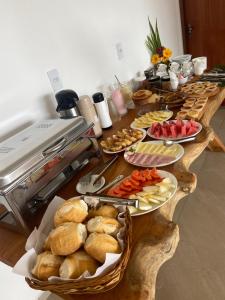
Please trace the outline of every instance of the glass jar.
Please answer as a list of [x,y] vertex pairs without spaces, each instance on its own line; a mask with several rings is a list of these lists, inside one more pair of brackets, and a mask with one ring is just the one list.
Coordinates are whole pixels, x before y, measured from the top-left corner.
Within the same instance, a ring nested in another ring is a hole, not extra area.
[[124,101],[127,108],[130,109],[134,109],[135,106],[134,105],[132,98],[133,95],[132,86],[130,82],[123,82],[120,86],[120,90],[123,96]]
[[113,101],[112,102],[112,98],[108,98],[107,100],[108,104],[109,112],[112,122],[113,123],[114,123],[121,120],[121,117],[117,110]]
[[116,108],[118,112],[121,116],[125,115],[127,112],[127,107],[126,107],[122,92],[121,91],[118,85],[116,83],[114,86],[113,84],[112,96],[112,100],[115,105]]

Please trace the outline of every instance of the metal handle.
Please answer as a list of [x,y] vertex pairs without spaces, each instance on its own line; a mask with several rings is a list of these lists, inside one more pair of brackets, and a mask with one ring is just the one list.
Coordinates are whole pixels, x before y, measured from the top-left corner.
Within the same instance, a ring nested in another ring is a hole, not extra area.
[[182,139],[174,141],[172,142],[177,144],[179,144],[177,143],[184,142],[189,142],[195,140],[196,137],[194,136],[195,137],[185,138],[187,139]]
[[49,147],[42,152],[43,155],[45,156],[50,154],[62,148],[65,144],[67,142],[66,138],[63,137],[63,138],[58,141],[56,145],[55,143],[54,145]]
[[124,175],[120,175],[118,176],[112,181],[97,192],[96,194],[100,194],[104,191],[112,186],[124,178]]
[[135,208],[139,208],[139,200],[137,199],[126,199],[114,197],[109,196],[105,196],[87,195],[89,196],[84,195],[80,197],[89,205],[94,207],[98,206],[99,202],[103,203],[119,205],[125,205],[134,206]]
[[119,156],[117,155],[113,158],[112,158],[102,170],[95,179],[92,184],[94,185],[99,179],[102,175],[115,161]]
[[136,208],[140,207],[139,206],[139,200],[137,199],[127,199],[112,197],[99,196],[99,198],[98,196],[100,202],[104,203],[108,203],[120,205],[125,205],[134,206]]

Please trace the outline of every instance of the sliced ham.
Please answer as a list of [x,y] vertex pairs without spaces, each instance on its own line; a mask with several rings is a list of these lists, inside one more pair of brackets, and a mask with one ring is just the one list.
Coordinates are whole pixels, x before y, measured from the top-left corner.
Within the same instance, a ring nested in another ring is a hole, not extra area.
[[135,153],[128,156],[127,157],[127,161],[131,163],[139,165],[145,167],[155,166],[163,164],[172,163],[170,162],[174,160],[174,157],[163,155],[156,155],[137,153]]

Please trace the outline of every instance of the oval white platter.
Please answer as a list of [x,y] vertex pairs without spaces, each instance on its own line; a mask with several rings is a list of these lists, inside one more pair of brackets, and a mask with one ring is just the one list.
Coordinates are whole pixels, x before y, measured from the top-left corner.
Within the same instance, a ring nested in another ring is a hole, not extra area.
[[113,154],[111,155],[125,151],[126,149],[134,145],[139,142],[144,140],[147,134],[146,130],[139,128],[136,129],[139,130],[143,133],[143,137],[139,140],[135,142],[131,145],[120,150],[116,151],[112,152],[114,151],[109,151],[102,148],[103,152],[107,154]]
[[[177,190],[178,183],[176,178],[172,173],[165,171],[161,170],[157,170],[159,175],[164,178],[169,178],[171,179],[171,183],[175,186],[173,191],[170,197],[166,200],[165,201],[158,204],[151,203],[152,207],[150,210],[140,210],[140,208],[137,212],[131,213],[131,216],[138,216],[146,214],[155,210],[159,208],[165,204],[173,197]],[[114,186],[109,189],[112,189],[119,185],[122,182],[118,183]],[[128,177],[122,180],[123,181],[130,178],[130,176],[128,176]],[[119,201],[118,204],[119,206]]]
[[[151,127],[149,127],[149,129],[147,131],[148,136],[149,136],[154,139],[159,140],[170,140],[174,141],[187,138],[196,136],[196,135],[200,133],[202,129],[202,127],[201,123],[200,123],[196,121],[194,121],[198,124],[198,128],[197,132],[191,135],[185,136],[186,137],[179,136],[175,138],[170,137],[166,138],[162,136],[160,137],[156,137],[150,133],[151,129]],[[185,123],[189,121],[190,120],[181,120]],[[169,120],[168,122],[177,121],[175,120]]]
[[[172,164],[177,161],[182,157],[184,153],[184,149],[180,144],[176,144],[180,149],[180,151],[178,155],[172,160],[168,163],[163,163],[154,165],[150,164],[146,164],[144,165],[135,163],[128,161],[127,157],[130,155],[126,152],[128,152],[130,147],[133,147],[131,146],[125,151],[124,155],[124,159],[129,163],[136,166],[141,167],[147,168],[152,167],[161,167],[166,166]],[[163,144],[163,141],[159,140],[155,141],[150,141],[144,143]]]
[[[152,123],[156,122],[158,121],[155,121],[150,124],[147,126],[139,128],[140,127],[135,126],[135,121],[133,121],[130,125],[131,128],[136,129],[146,129],[150,127]],[[162,121],[166,121],[170,119],[173,115],[173,111],[168,110],[169,113],[170,111],[170,115],[167,115],[169,116]]]

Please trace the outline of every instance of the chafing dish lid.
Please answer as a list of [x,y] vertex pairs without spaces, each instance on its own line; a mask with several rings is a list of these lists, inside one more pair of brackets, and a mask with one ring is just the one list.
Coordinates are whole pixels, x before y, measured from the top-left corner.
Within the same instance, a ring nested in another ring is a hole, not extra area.
[[73,140],[88,129],[88,125],[83,117],[80,116],[72,119],[52,119],[40,121],[37,122],[13,136],[0,143],[0,190],[4,187],[17,179],[24,174],[25,174],[35,166],[43,161],[47,161],[48,157],[49,156],[58,151],[68,144],[71,139]]

